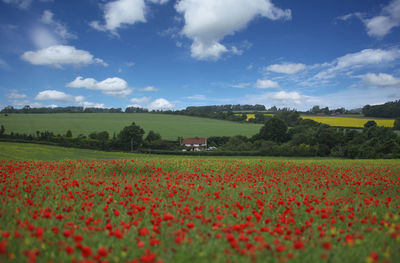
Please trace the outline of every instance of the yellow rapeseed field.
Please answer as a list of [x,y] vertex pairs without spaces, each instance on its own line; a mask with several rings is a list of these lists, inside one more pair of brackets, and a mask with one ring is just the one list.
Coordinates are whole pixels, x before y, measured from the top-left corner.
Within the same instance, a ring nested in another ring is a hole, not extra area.
[[[394,119],[385,119],[363,118],[346,117],[326,116],[301,116],[301,118],[306,119],[310,119],[320,123],[327,124],[331,126],[340,127],[356,127],[363,128],[365,123],[372,120],[376,122],[378,126],[391,127],[393,127],[394,123]],[[255,114],[247,114],[247,117],[246,122],[247,120],[255,118]],[[273,114],[263,114],[266,116],[273,116]],[[242,114],[236,114],[235,115],[239,116]]]
[[393,127],[394,121],[394,120],[389,119],[383,120],[370,118],[372,119],[362,118],[341,117],[319,116],[301,116],[301,118],[305,119],[309,119],[332,126],[341,127],[364,127],[364,124],[369,121],[372,120],[376,122],[378,126]]

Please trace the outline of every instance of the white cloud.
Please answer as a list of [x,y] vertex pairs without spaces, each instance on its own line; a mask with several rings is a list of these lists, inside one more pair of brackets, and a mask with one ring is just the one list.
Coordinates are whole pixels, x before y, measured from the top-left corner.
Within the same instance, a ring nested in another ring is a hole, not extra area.
[[384,87],[396,87],[400,88],[400,78],[397,78],[389,74],[381,73],[377,74],[371,73],[370,73],[363,75],[362,78],[366,83],[373,86]]
[[[200,60],[218,60],[225,53],[230,50],[219,42],[227,35],[232,35],[246,27],[250,21],[259,16],[265,17],[272,20],[285,19],[291,19],[291,10],[283,10],[274,6],[270,0],[221,0],[217,1],[213,0],[204,0],[200,1],[194,0],[179,0],[175,6],[176,10],[184,16],[185,24],[182,33],[187,37],[193,40],[191,48],[191,56]],[[231,52],[236,50],[232,48]]]
[[61,24],[60,22],[56,21],[53,19],[54,15],[51,11],[47,10],[45,10],[42,15],[41,20],[41,22],[50,26],[54,28],[54,32],[60,37],[64,40],[71,39],[75,39],[77,38],[75,34],[69,33],[65,25]]
[[117,34],[116,30],[124,25],[132,25],[138,22],[146,22],[145,16],[146,6],[144,0],[118,0],[107,3],[104,7],[104,16],[105,24],[103,25],[96,21],[91,22],[90,24],[94,29],[102,31],[110,31],[114,34]]
[[199,94],[197,95],[187,96],[186,99],[199,101],[200,100],[207,100],[207,99],[205,95],[201,95]]
[[367,28],[367,32],[370,36],[379,38],[389,34],[391,30],[395,27],[400,26],[400,0],[393,0],[386,6],[382,9],[381,14],[370,19],[364,19],[363,22]]
[[4,3],[13,4],[17,5],[18,7],[22,9],[26,9],[29,8],[33,0],[3,0]]
[[391,32],[393,28],[400,26],[400,0],[392,0],[389,4],[383,7],[379,15],[369,18],[366,17],[366,15],[358,12],[345,15],[337,18],[344,21],[348,20],[353,17],[355,17],[361,20],[366,28],[368,35],[372,37],[378,38],[382,38]]
[[55,46],[60,44],[60,42],[50,31],[45,28],[41,27],[36,27],[30,31],[30,36],[32,41],[36,48],[40,49],[44,49],[49,47],[51,46]]
[[158,89],[152,86],[147,86],[147,87],[140,89],[140,91],[149,92],[153,92],[158,91]]
[[84,66],[90,64],[100,64],[104,66],[108,65],[102,60],[98,58],[94,58],[92,54],[87,51],[83,50],[79,50],[72,46],[56,45],[36,51],[29,51],[24,53],[21,58],[29,62],[34,65],[43,65],[52,66],[58,68],[62,68],[62,65],[67,65]]
[[294,74],[306,68],[306,65],[305,65],[301,63],[286,63],[282,64],[274,64],[264,68],[265,70],[274,72],[278,73],[289,74]]
[[20,94],[17,90],[13,89],[15,90],[11,90],[9,94],[6,94],[6,97],[12,99],[20,99],[28,97],[24,94]]
[[67,87],[74,88],[84,88],[92,90],[100,90],[103,94],[116,96],[119,97],[124,97],[130,94],[133,90],[128,87],[128,83],[123,79],[115,77],[106,79],[100,82],[92,78],[83,79],[83,77],[79,76],[74,80],[66,85]]
[[150,100],[150,98],[148,97],[143,97],[139,98],[131,98],[130,102],[137,104],[135,105],[140,104],[147,104]]
[[66,102],[70,102],[74,101],[74,96],[70,95],[60,91],[54,90],[45,90],[40,92],[36,95],[35,100],[49,100],[66,103]]
[[333,62],[323,64],[324,67],[328,66],[328,69],[320,72],[314,76],[314,79],[327,79],[335,77],[337,72],[353,70],[373,65],[374,66],[382,66],[386,64],[394,61],[400,58],[400,50],[396,49],[387,50],[377,49],[365,49],[359,52],[347,54],[334,60]]
[[297,108],[308,109],[312,105],[319,102],[318,98],[304,95],[296,91],[287,92],[285,91],[280,91],[278,92],[267,92],[260,94],[254,94],[245,96],[243,103],[256,104],[261,104],[270,107],[274,105],[278,107],[286,107],[291,108],[295,107]]
[[84,101],[79,104],[85,108],[106,108],[104,103],[96,103]]
[[265,79],[265,80],[258,79],[255,86],[256,88],[261,89],[278,88],[279,88],[279,84],[277,82],[270,80]]
[[86,108],[86,107],[99,108],[105,108],[105,105],[102,103],[96,103],[85,101],[85,98],[82,96],[73,96],[60,91],[54,90],[45,90],[40,92],[36,95],[35,100],[49,100],[58,102],[63,103],[68,103],[77,104]]
[[167,100],[163,98],[159,98],[151,102],[148,106],[149,110],[170,110],[174,108],[175,107],[174,104],[173,104]]

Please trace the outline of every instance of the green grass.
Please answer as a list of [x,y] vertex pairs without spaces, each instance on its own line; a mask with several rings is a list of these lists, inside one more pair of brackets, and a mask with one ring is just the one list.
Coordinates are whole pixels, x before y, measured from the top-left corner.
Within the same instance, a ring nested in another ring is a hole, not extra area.
[[[119,159],[128,159],[132,158],[133,154],[129,153],[115,152],[105,152],[92,150],[82,149],[69,148],[54,146],[43,145],[23,143],[18,143],[0,142],[0,160],[20,160],[25,161],[29,160],[42,161],[74,160],[96,160]],[[136,157],[141,155],[135,154]]]
[[124,127],[129,125],[134,122],[143,128],[147,133],[151,130],[160,133],[163,139],[172,140],[176,140],[178,136],[187,137],[231,136],[238,135],[251,136],[257,133],[263,125],[257,124],[238,123],[227,121],[203,118],[184,116],[160,114],[141,113],[133,114],[114,114],[102,113],[92,114],[88,113],[70,114],[66,113],[64,114],[9,114],[8,116],[0,115],[0,124],[5,126],[7,133],[13,132],[33,134],[37,131],[50,131],[56,134],[65,134],[69,128],[74,136],[81,134],[87,135],[93,132],[108,131],[110,134],[117,133]]
[[400,163],[400,160],[394,160],[390,159],[384,160],[377,160],[359,159],[352,160],[327,157],[274,157],[266,156],[267,157],[258,156],[185,156],[144,154],[117,152],[106,152],[94,150],[70,148],[55,146],[22,143],[0,142],[0,160],[37,161],[52,161],[75,160],[108,160],[121,159],[149,161],[176,160],[179,163],[202,160],[212,162],[216,160],[223,161],[242,162],[243,160],[256,162],[261,160],[265,160],[273,162],[277,162],[288,161],[299,164],[305,164],[316,163],[337,166],[348,166],[361,165],[374,166],[378,164],[395,165]]

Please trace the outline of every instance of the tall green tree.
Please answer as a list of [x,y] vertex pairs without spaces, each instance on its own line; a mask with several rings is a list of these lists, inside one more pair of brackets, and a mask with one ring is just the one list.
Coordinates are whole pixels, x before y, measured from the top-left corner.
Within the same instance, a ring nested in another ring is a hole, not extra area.
[[122,149],[126,150],[130,149],[131,151],[132,152],[140,147],[143,143],[143,136],[145,132],[144,131],[141,127],[137,125],[134,122],[129,126],[124,127],[118,135],[118,139],[119,143],[122,148]]
[[274,117],[266,121],[264,125],[260,130],[259,135],[261,139],[273,141],[278,142],[283,142],[286,140],[287,136],[287,130],[288,128],[285,122],[282,120]]

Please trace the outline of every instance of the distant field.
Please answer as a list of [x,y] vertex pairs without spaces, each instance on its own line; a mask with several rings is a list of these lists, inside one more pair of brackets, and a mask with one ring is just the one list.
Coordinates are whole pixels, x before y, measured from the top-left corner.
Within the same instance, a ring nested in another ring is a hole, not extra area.
[[[247,116],[246,122],[247,121],[250,119],[254,119],[255,118],[255,114],[246,114]],[[264,116],[271,116],[271,117],[275,115],[271,113],[265,113]],[[238,113],[240,114],[236,114],[234,115],[241,116],[242,116],[242,113]]]
[[372,120],[376,122],[378,126],[393,127],[394,121],[395,120],[385,119],[363,118],[342,117],[320,116],[301,116],[301,118],[306,119],[310,119],[315,121],[333,126],[342,127],[358,127],[362,128],[366,122]]
[[114,113],[116,114],[100,113],[95,114],[85,113],[67,113],[63,114],[9,114],[8,116],[0,115],[0,124],[5,126],[7,133],[13,132],[33,134],[37,131],[50,131],[56,134],[65,134],[69,128],[74,136],[81,134],[87,135],[93,132],[108,131],[112,137],[113,132],[117,133],[124,127],[130,125],[133,121],[140,126],[147,132],[151,130],[158,132],[164,139],[175,140],[178,136],[187,137],[231,136],[238,135],[252,136],[258,132],[262,125],[258,124],[248,124],[204,118],[184,116],[161,114],[138,113],[134,114]]

